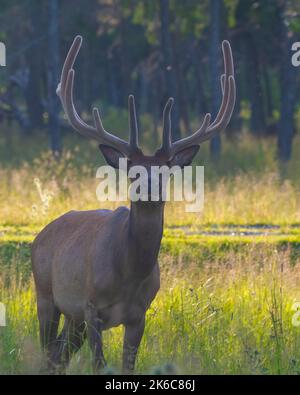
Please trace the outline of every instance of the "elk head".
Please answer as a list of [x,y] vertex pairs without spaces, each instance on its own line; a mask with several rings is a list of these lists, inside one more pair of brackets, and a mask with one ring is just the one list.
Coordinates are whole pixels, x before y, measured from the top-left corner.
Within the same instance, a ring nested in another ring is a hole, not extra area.
[[151,156],[144,155],[138,143],[138,130],[134,97],[133,94],[129,96],[128,104],[129,110],[129,128],[130,132],[129,143],[108,132],[104,129],[99,112],[97,108],[93,109],[94,126],[87,125],[79,116],[74,106],[73,93],[73,89],[75,72],[73,68],[74,64],[82,43],[82,36],[77,36],[74,40],[65,61],[62,72],[61,79],[57,89],[57,93],[60,98],[65,112],[73,128],[83,135],[96,140],[100,143],[99,147],[107,163],[113,167],[118,168],[120,158],[128,158],[128,170],[133,166],[143,166],[147,169],[149,187],[151,184],[151,172],[150,170],[152,166],[178,166],[182,168],[190,164],[197,153],[201,143],[212,138],[226,128],[231,118],[234,108],[236,92],[233,61],[231,48],[228,41],[223,41],[222,46],[225,70],[224,74],[221,76],[222,102],[218,113],[214,121],[211,123],[211,114],[206,114],[200,128],[192,135],[174,142],[172,141],[171,124],[171,112],[174,100],[170,98],[165,107],[163,113],[163,135],[161,147]]

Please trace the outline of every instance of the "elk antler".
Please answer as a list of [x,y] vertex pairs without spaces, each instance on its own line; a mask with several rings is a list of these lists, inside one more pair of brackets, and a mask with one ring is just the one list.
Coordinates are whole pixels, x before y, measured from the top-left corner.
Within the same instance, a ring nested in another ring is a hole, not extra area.
[[[83,135],[94,139],[98,141],[102,144],[116,148],[127,156],[131,156],[135,152],[140,152],[138,144],[138,131],[134,96],[130,95],[128,100],[129,112],[129,120],[130,138],[129,143],[111,134],[104,129],[98,109],[94,107],[93,112],[95,127],[86,124],[79,116],[74,106],[73,91],[75,72],[73,68],[74,64],[82,43],[82,36],[76,36],[68,53],[64,64],[61,76],[61,80],[57,88],[57,93],[60,98],[65,112],[73,128]],[[212,138],[227,126],[231,118],[234,108],[236,93],[236,89],[234,77],[234,69],[232,53],[229,41],[223,41],[222,46],[225,68],[225,72],[221,77],[221,85],[223,97],[220,109],[213,123],[211,123],[211,114],[206,114],[200,129],[190,136],[172,143],[171,130],[171,112],[174,100],[170,98],[165,107],[163,114],[163,141],[160,151],[165,152],[169,157],[173,157],[177,152],[194,145],[198,145],[207,140]]]
[[74,80],[75,72],[73,68],[74,64],[82,43],[82,36],[76,36],[67,55],[62,71],[60,83],[59,83],[56,91],[61,100],[63,108],[73,128],[86,137],[92,138],[103,144],[116,148],[127,156],[132,155],[135,151],[139,150],[138,145],[138,132],[136,116],[135,104],[133,95],[129,96],[129,116],[130,138],[130,143],[127,142],[111,134],[104,129],[98,109],[94,107],[93,112],[95,127],[93,127],[85,123],[79,116],[74,106],[73,93]]
[[224,60],[225,72],[221,77],[221,85],[223,97],[219,111],[213,123],[211,123],[211,114],[206,114],[203,122],[199,130],[192,135],[172,143],[171,132],[171,121],[170,116],[173,103],[173,98],[169,99],[164,110],[163,119],[163,141],[161,151],[164,151],[169,157],[173,157],[175,154],[184,149],[194,145],[198,145],[207,140],[212,138],[221,131],[226,128],[231,118],[235,103],[236,93],[236,89],[234,75],[234,69],[232,53],[230,43],[227,41],[223,41],[222,46]]

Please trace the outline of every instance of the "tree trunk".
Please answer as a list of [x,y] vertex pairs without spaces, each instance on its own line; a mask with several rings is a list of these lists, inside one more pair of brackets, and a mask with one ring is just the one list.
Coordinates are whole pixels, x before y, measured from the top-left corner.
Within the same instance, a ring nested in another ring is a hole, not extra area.
[[[30,125],[30,129],[41,128],[43,127],[43,107],[41,97],[41,87],[42,83],[40,78],[41,74],[41,59],[39,54],[43,51],[36,51],[36,46],[30,46],[26,54],[26,59],[29,70],[29,77],[24,91],[28,116]],[[29,40],[36,40],[42,33],[41,2],[34,2],[28,9],[30,24]]]
[[[183,62],[175,62],[174,65],[176,78],[177,82],[177,86],[178,102],[180,110],[180,118],[183,124],[185,133],[187,134],[191,132],[190,125],[188,107],[188,102],[186,93],[187,91],[186,82],[183,76],[187,75],[188,71],[188,66],[183,64]],[[173,40],[173,44],[175,59],[180,59],[180,54],[183,48],[179,48],[179,45],[176,45],[176,41],[178,44],[180,40],[180,34],[174,34]],[[188,46],[187,44],[183,47],[187,50]]]
[[107,83],[108,99],[112,106],[117,107],[121,106],[121,101],[119,87],[120,86],[118,73],[119,71],[118,66],[118,62],[115,58],[115,54],[110,54],[106,57],[108,58],[107,65],[107,76],[108,74]]
[[[220,105],[221,100],[220,89],[219,57],[220,55],[220,20],[221,0],[210,0],[210,21],[211,29],[210,36],[211,34],[210,43],[210,72],[211,80],[212,102],[212,116],[214,120],[218,112]],[[213,158],[218,158],[220,154],[221,148],[221,140],[219,135],[211,139],[210,147],[210,151]]]
[[273,102],[272,89],[269,72],[267,66],[265,66],[263,74],[264,81],[265,83],[266,99],[266,103],[267,107],[266,112],[268,119],[269,120],[271,121],[273,117],[273,111],[274,107]]
[[49,35],[48,42],[48,101],[49,129],[51,148],[55,156],[59,156],[61,149],[61,138],[59,122],[59,117],[60,105],[58,96],[56,94],[56,90],[59,79],[59,38],[58,21],[59,17],[58,0],[48,0],[48,31]]
[[199,115],[204,114],[208,112],[208,105],[207,100],[205,96],[205,87],[204,80],[203,76],[205,76],[205,69],[202,62],[203,53],[201,44],[200,44],[196,46],[196,51],[195,55],[192,60],[193,62],[193,66],[195,70],[196,98],[196,104],[195,111],[197,115]]
[[175,104],[173,109],[172,124],[173,126],[172,131],[174,141],[180,139],[181,134],[180,132],[179,117],[178,104],[179,106],[177,91],[176,72],[175,72],[173,51],[171,38],[170,35],[170,31],[169,0],[160,0],[161,33],[161,44],[162,54],[164,66],[164,72],[167,92],[167,96],[173,96],[175,100]]
[[282,47],[281,59],[282,61],[280,73],[281,103],[280,119],[279,123],[278,138],[278,156],[282,163],[290,160],[292,152],[292,146],[294,130],[294,113],[297,89],[297,68],[292,65],[291,58],[291,50],[292,44],[295,40],[294,36],[288,30],[284,18],[284,9],[282,9],[281,39]]
[[260,77],[259,62],[255,44],[251,35],[251,33],[246,33],[244,36],[244,48],[245,52],[246,72],[246,77],[247,79],[249,92],[251,109],[251,114],[250,127],[252,132],[257,135],[262,135],[265,131],[265,119],[263,99],[263,90],[261,84]]

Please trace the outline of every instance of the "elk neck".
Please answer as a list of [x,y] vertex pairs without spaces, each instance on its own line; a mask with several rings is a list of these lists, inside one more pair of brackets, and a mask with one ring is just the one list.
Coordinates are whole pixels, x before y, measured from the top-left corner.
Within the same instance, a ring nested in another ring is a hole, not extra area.
[[135,202],[131,202],[131,205],[129,221],[129,242],[130,260],[137,275],[144,277],[148,276],[156,264],[163,233],[164,211],[164,203]]

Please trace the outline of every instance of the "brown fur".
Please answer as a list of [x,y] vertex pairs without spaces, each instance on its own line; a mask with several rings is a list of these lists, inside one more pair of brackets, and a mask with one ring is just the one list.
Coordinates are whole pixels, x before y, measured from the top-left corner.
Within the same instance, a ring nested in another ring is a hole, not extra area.
[[[141,202],[136,202],[131,211],[123,206],[114,211],[100,210],[81,212],[72,211],[60,217],[48,225],[36,238],[32,247],[32,265],[36,286],[39,316],[41,323],[41,339],[44,346],[48,350],[51,363],[55,365],[65,365],[69,360],[66,349],[69,336],[84,337],[85,322],[89,322],[89,314],[95,314],[93,319],[101,331],[121,324],[125,325],[125,337],[136,337],[130,345],[135,355],[141,335],[135,334],[143,324],[146,312],[159,289],[159,270],[157,259],[162,235],[163,215],[163,205],[158,203],[154,209]],[[62,338],[56,340],[57,324],[60,314],[64,314],[66,321],[65,327],[70,326],[75,329],[76,334],[66,333],[63,340],[66,344],[62,345]],[[102,355],[95,365],[104,365],[104,360]],[[127,364],[123,370],[131,371],[134,367]],[[154,238],[151,243],[144,244],[143,239]],[[141,214],[147,215],[146,219],[140,219]],[[153,250],[153,240],[156,248]],[[47,322],[43,322],[45,315]]]

